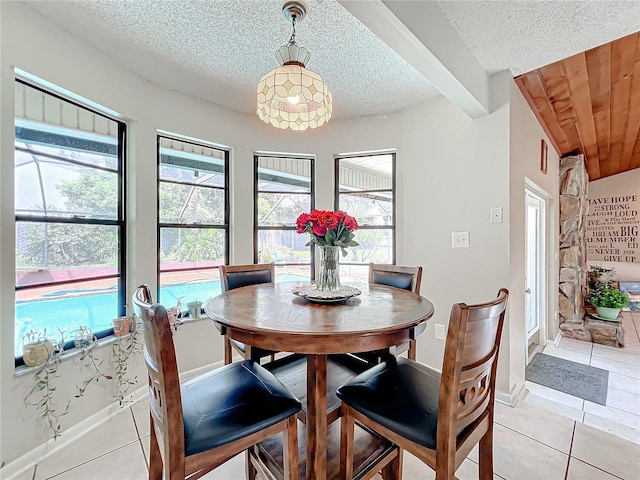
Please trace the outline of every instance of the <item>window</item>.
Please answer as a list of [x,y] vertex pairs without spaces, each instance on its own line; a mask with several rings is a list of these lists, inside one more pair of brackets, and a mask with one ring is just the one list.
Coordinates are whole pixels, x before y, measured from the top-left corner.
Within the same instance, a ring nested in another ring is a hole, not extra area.
[[59,330],[63,330],[67,340],[72,339],[72,332],[82,325],[87,326],[99,337],[112,334],[111,321],[125,313],[125,245],[124,176],[125,124],[84,106],[16,78],[15,164],[16,278],[16,322],[15,353],[17,364],[21,364],[22,343],[25,335],[32,331],[56,340],[60,337]]
[[228,257],[229,243],[228,151],[202,142],[196,142],[159,135],[158,140],[159,183],[158,187],[159,269],[159,301],[168,306],[177,304],[180,299],[184,310],[187,303],[196,300],[203,302],[221,292],[218,265],[225,263]]
[[308,241],[308,235],[296,234],[296,220],[299,215],[314,208],[314,195],[313,158],[299,157],[255,155],[254,258],[255,263],[266,263],[275,262],[278,279],[289,280],[309,279],[311,270],[311,247],[305,246]]
[[[359,243],[358,247],[348,249],[348,256],[340,260],[341,264],[353,277],[359,277],[366,282],[367,269],[356,266],[371,263],[395,263],[395,226],[396,222],[395,205],[395,153],[336,157],[335,181],[336,189],[335,208],[346,211],[357,219],[359,226],[354,239]],[[355,266],[348,270],[347,265]]]

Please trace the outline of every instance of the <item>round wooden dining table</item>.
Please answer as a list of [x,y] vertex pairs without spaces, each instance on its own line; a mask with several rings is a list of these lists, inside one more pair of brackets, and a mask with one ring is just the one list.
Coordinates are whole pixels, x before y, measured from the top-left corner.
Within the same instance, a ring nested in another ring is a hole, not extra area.
[[283,352],[293,352],[306,355],[306,479],[325,480],[327,475],[327,355],[381,350],[413,340],[424,328],[423,322],[432,317],[435,309],[429,300],[410,291],[374,284],[357,284],[362,294],[337,303],[319,303],[293,294],[292,289],[302,283],[279,282],[253,285],[231,290],[210,299],[205,306],[206,315],[217,323],[222,333],[246,345],[248,357],[252,347]]

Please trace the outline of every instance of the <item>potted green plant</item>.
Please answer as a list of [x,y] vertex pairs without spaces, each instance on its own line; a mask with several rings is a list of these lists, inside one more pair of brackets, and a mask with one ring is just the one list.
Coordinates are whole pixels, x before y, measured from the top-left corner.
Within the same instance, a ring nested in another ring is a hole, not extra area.
[[629,302],[629,298],[627,294],[622,292],[618,289],[606,285],[595,289],[591,293],[589,297],[590,302],[596,309],[597,315],[603,319],[612,320],[617,320],[619,314],[622,308],[626,307]]
[[192,301],[187,303],[187,307],[191,318],[199,318],[201,313],[202,302],[197,299],[195,299]]

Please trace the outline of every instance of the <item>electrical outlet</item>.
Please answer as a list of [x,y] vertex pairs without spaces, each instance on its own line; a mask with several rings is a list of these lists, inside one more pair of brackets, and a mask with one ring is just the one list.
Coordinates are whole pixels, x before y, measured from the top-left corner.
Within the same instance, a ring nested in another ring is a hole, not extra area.
[[491,223],[501,223],[502,221],[502,207],[495,207],[491,208]]
[[439,340],[445,340],[446,334],[445,326],[441,324],[435,324],[435,338]]
[[452,232],[452,248],[469,248],[469,232]]

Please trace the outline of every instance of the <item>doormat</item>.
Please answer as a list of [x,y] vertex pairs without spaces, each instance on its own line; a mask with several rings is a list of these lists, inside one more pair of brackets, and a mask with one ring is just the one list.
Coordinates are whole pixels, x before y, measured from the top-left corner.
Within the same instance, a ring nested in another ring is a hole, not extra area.
[[606,405],[609,371],[548,355],[537,353],[526,368],[525,379],[538,384],[602,405]]

